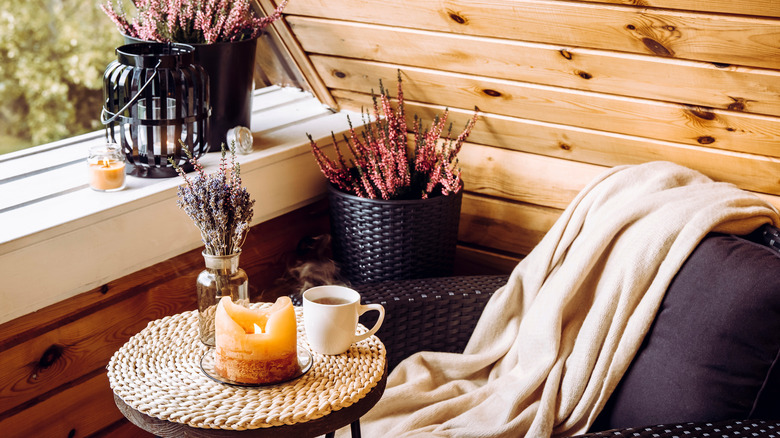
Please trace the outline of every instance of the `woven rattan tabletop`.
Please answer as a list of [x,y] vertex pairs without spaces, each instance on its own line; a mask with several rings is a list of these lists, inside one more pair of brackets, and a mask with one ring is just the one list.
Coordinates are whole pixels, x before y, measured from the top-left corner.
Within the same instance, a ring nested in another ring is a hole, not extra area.
[[[199,340],[197,324],[198,311],[191,311],[153,321],[118,350],[108,363],[108,378],[118,406],[134,424],[164,437],[169,430],[172,435],[181,434],[181,427],[204,432],[195,436],[225,435],[231,431],[256,431],[258,436],[274,436],[273,430],[311,431],[315,435],[352,423],[375,404],[383,393],[386,376],[386,354],[384,345],[374,336],[353,345],[348,352],[333,357],[312,352],[314,365],[304,375],[292,381],[270,386],[251,388],[227,385],[212,380],[200,369],[200,360],[208,350]],[[299,346],[310,350],[303,330],[302,308],[297,308]]]

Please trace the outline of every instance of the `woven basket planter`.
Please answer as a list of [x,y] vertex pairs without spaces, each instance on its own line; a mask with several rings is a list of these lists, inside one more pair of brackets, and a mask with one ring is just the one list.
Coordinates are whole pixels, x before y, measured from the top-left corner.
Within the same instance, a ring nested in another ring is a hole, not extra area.
[[447,276],[452,274],[457,238],[463,190],[453,195],[416,200],[375,200],[358,197],[341,191],[329,184],[330,215],[333,255],[340,267],[342,276],[354,284],[394,280]]

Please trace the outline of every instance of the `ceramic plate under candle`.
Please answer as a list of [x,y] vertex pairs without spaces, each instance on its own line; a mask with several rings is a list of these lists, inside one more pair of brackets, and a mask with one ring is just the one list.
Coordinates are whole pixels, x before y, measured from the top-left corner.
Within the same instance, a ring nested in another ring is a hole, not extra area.
[[301,371],[289,379],[283,381],[266,383],[257,383],[257,384],[237,382],[223,377],[216,373],[214,356],[215,352],[214,348],[209,349],[202,357],[200,363],[201,370],[210,378],[218,382],[235,386],[250,387],[259,387],[276,385],[296,379],[300,377],[310,370],[313,364],[313,356],[308,350],[298,345],[298,360]]

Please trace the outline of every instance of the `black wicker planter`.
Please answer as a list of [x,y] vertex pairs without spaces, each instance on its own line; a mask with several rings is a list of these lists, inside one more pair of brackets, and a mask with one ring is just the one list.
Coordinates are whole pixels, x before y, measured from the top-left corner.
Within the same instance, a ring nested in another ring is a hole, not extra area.
[[454,195],[433,197],[425,200],[398,200],[390,201],[361,198],[341,191],[329,185],[330,217],[334,260],[339,264],[342,276],[354,284],[393,280],[435,277],[452,275],[463,190]]

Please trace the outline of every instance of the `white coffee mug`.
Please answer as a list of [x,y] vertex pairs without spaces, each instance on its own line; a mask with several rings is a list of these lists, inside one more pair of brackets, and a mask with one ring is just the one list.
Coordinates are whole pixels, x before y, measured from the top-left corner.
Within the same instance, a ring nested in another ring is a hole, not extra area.
[[[361,305],[359,292],[347,287],[331,285],[313,287],[305,291],[303,295],[304,323],[307,338],[310,345],[315,352],[328,355],[336,355],[346,352],[354,342],[358,342],[367,338],[375,333],[380,327],[384,318],[384,308],[378,304]],[[369,310],[379,311],[380,315],[375,325],[368,332],[361,334],[356,333],[358,317]]]

